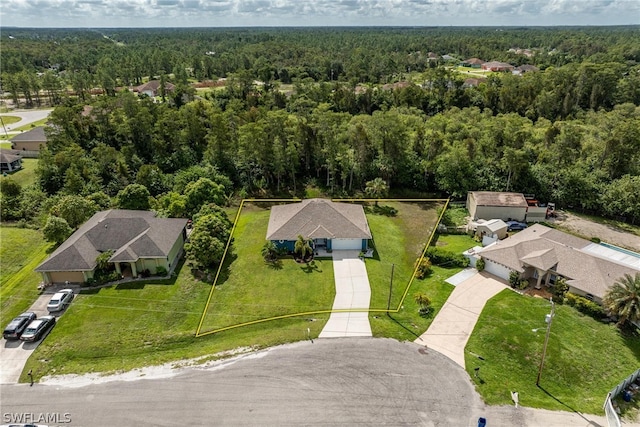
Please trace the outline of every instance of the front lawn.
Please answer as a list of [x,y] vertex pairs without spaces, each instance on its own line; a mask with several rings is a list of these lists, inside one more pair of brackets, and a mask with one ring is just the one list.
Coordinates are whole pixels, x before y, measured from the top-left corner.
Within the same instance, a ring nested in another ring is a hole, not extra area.
[[79,374],[94,372],[122,372],[141,367],[176,361],[175,366],[180,366],[180,360],[203,357],[205,361],[222,357],[219,352],[238,351],[268,347],[306,338],[307,327],[311,326],[312,333],[319,334],[313,324],[302,318],[285,319],[236,329],[196,338],[195,333],[211,285],[194,279],[188,267],[183,266],[174,283],[123,284],[84,293],[77,296],[50,334],[35,351],[28,361],[21,377],[22,382],[28,381],[27,372],[32,369],[36,380],[46,375]]
[[[263,202],[252,205],[245,204],[239,218],[233,236],[233,246],[225,261],[224,270],[217,282],[202,322],[201,334],[241,324],[282,316],[331,310],[336,295],[332,259],[317,259],[309,265],[296,263],[291,257],[282,258],[276,266],[266,264],[261,255],[261,250],[264,246],[270,211]],[[313,329],[317,336],[330,315],[326,314],[310,314],[304,317],[313,320]]]
[[10,319],[27,310],[37,298],[39,294],[37,287],[41,280],[41,276],[32,270],[46,257],[50,244],[44,240],[40,231],[22,228],[2,226],[0,232],[0,317],[3,327]]
[[[556,304],[556,315],[553,321],[545,363],[540,382],[541,388],[536,387],[536,379],[541,358],[546,328],[545,315],[550,312],[550,304],[547,300],[522,296],[509,290],[504,290],[488,302],[483,311],[466,347],[465,364],[468,372],[485,401],[491,405],[512,404],[510,391],[518,391],[522,406],[599,414],[603,414],[602,405],[608,392],[637,368],[640,361],[640,338],[623,337],[615,326],[601,323],[581,314],[571,307]],[[480,368],[478,378],[473,375],[476,367]]]

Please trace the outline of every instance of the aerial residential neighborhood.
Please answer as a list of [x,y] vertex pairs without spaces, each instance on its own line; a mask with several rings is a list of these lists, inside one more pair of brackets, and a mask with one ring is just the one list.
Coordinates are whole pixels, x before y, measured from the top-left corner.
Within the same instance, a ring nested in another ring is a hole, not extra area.
[[0,351],[0,424],[13,426],[214,425],[384,425],[621,427],[640,425],[640,94],[640,47],[632,5],[556,2],[552,6],[459,2],[293,2],[181,2],[60,4],[47,0],[34,4],[8,0],[0,13],[0,321],[4,330]]

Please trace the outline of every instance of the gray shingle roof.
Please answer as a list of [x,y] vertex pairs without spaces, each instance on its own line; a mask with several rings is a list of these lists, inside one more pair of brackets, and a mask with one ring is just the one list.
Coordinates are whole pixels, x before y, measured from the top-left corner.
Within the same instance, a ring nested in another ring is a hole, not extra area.
[[325,199],[309,199],[301,202],[272,207],[266,236],[267,240],[296,240],[299,234],[307,238],[353,238],[368,239],[372,237],[362,206],[357,204],[338,203]]
[[5,150],[0,150],[0,162],[3,163],[12,163],[18,160],[20,160],[23,158],[19,155],[14,154],[11,152],[9,152]]
[[10,139],[13,142],[24,142],[22,141],[31,142],[33,141],[38,142],[47,142],[47,138],[43,126],[39,126],[32,129],[28,131],[21,133]]
[[535,224],[507,239],[498,242],[483,249],[479,253],[482,257],[499,263],[506,266],[515,271],[524,272],[524,264],[547,270],[555,265],[555,271],[562,276],[567,278],[570,285],[574,287],[599,298],[603,298],[608,288],[617,280],[625,274],[634,274],[639,271],[608,259],[596,256],[583,250],[592,243],[591,242],[539,224]]
[[187,219],[167,218],[156,218],[154,212],[144,211],[122,210],[109,210],[96,213],[59,247],[49,257],[34,270],[39,272],[50,271],[89,271],[94,269],[96,265],[96,258],[100,253],[110,250],[115,251],[110,261],[133,262],[140,258],[151,258],[166,257],[181,234],[187,223]]

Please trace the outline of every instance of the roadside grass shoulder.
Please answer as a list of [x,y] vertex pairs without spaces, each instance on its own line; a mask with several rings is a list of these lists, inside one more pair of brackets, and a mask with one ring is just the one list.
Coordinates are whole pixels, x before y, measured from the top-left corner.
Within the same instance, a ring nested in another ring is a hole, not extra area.
[[[466,368],[477,389],[488,405],[512,404],[510,391],[518,391],[520,404],[524,406],[554,410],[566,410],[597,414],[603,414],[602,405],[607,393],[622,379],[629,375],[638,365],[640,360],[640,338],[623,336],[615,326],[601,323],[567,306],[557,305],[540,383],[541,388],[536,387],[536,381],[546,329],[545,316],[550,310],[549,302],[543,299],[522,296],[509,290],[504,290],[488,302],[479,319],[466,347],[465,358]],[[478,378],[473,374],[476,367],[480,368]]]
[[131,283],[88,291],[78,295],[46,340],[41,343],[27,363],[20,378],[22,382],[28,381],[27,372],[32,369],[36,380],[46,375],[80,374],[96,372],[107,373],[123,372],[142,367],[175,361],[177,367],[186,359],[199,358],[204,361],[223,357],[219,353],[242,349],[258,349],[306,338],[308,326],[313,337],[319,335],[318,323],[301,318],[286,319],[246,327],[197,338],[193,335],[202,314],[202,308],[210,289],[210,284],[195,279],[187,266],[183,265],[173,284],[147,282],[143,285]]
[[2,325],[22,312],[26,311],[37,298],[39,294],[37,287],[41,280],[40,275],[32,270],[46,257],[50,244],[45,241],[41,233],[36,230],[18,228],[14,227],[2,226],[0,230],[0,317]]

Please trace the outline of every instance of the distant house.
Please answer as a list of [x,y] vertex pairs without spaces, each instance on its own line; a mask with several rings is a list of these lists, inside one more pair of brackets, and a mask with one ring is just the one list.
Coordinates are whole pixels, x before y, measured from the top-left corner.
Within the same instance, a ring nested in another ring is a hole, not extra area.
[[135,277],[145,270],[155,273],[160,266],[170,272],[176,265],[182,252],[183,245],[186,239],[186,219],[168,218],[157,218],[153,212],[129,210],[109,210],[96,213],[49,256],[45,261],[38,265],[35,271],[41,273],[45,283],[83,283],[92,278],[97,265],[96,258],[103,252],[114,251],[108,262],[114,265],[116,271],[121,275]]
[[[160,80],[152,80],[134,88],[134,92],[138,92],[140,94],[144,94],[150,97],[155,97],[160,95],[160,88],[161,84]],[[167,93],[171,92],[175,89],[175,85],[174,85],[166,81],[165,86],[165,92]]]
[[394,90],[403,89],[408,87],[412,85],[412,83],[407,81],[399,81],[399,82],[384,84],[382,87],[383,90]]
[[329,250],[368,250],[368,241],[372,237],[362,205],[356,204],[333,202],[329,200],[316,198],[294,203],[272,207],[267,230],[266,239],[272,241],[280,248],[293,252],[295,242],[300,235],[307,239],[311,239],[316,248],[321,248]]
[[43,125],[17,135],[11,139],[12,149],[24,151],[40,151],[41,148],[47,144],[47,137],[44,131]]
[[482,64],[486,62],[478,58],[471,58],[462,62],[461,65],[465,67],[477,68],[481,68]]
[[486,81],[486,79],[482,78],[468,78],[464,80],[462,87],[462,88],[466,88],[477,87],[482,83]]
[[528,205],[527,201],[522,193],[497,192],[479,191],[468,192],[466,206],[472,219],[476,220],[481,219],[488,220],[495,219],[524,221],[526,217]]
[[523,65],[516,67],[513,71],[514,74],[523,74],[529,72],[536,72],[540,70],[536,67],[532,65],[528,64],[523,64]]
[[0,150],[0,172],[13,172],[18,170],[22,168],[22,158],[19,154],[12,150]]
[[482,64],[481,66],[482,70],[497,72],[511,72],[514,70],[514,66],[510,64],[496,61],[490,61],[492,62],[487,62]]
[[456,59],[456,58],[447,54],[446,54],[442,56],[442,59],[445,61],[455,61]]
[[534,279],[537,287],[552,284],[559,278],[564,278],[569,286],[569,291],[600,303],[610,286],[626,274],[634,275],[640,271],[640,259],[630,256],[628,261],[624,261],[621,253],[591,242],[539,224],[536,224],[504,240],[499,241],[482,249],[477,249],[474,253],[485,261],[485,271],[508,281],[511,271],[517,272],[521,278]]

